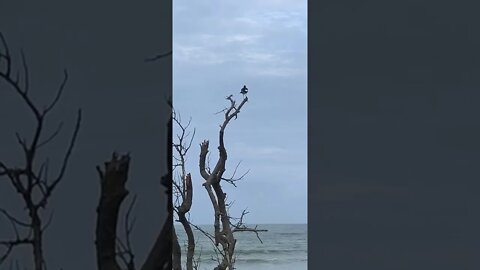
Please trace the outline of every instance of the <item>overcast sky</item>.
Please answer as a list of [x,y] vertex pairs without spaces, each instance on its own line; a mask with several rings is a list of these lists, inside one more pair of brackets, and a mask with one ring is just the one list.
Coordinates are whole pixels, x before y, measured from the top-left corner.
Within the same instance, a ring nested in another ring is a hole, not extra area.
[[243,161],[238,169],[242,172],[250,171],[244,180],[235,189],[228,184],[224,184],[228,197],[236,202],[231,209],[231,215],[236,216],[246,207],[250,212],[246,222],[255,223],[307,223],[307,87],[306,83],[307,61],[307,14],[306,1],[202,1],[174,2],[173,59],[174,85],[173,92],[175,108],[186,122],[192,116],[192,127],[196,127],[196,135],[188,163],[188,169],[192,173],[195,192],[191,219],[197,224],[211,224],[213,215],[207,193],[201,185],[203,181],[198,168],[199,143],[205,139],[211,140],[212,164],[217,157],[218,135],[219,125],[222,121],[222,114],[214,114],[229,104],[224,98],[232,93],[239,102],[242,97],[238,92],[245,83],[249,89],[248,101],[238,118],[229,125],[226,132],[226,146],[229,156],[225,176],[230,176],[238,161]]

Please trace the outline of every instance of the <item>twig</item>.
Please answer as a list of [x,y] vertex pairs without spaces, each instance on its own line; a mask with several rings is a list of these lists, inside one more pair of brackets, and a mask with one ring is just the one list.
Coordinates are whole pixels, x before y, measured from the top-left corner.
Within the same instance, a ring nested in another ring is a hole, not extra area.
[[168,56],[172,55],[172,51],[168,51],[170,52],[163,53],[150,58],[145,59],[146,62],[150,62],[155,61]]
[[0,32],[0,41],[2,49],[0,53],[0,62],[6,62],[0,66],[0,77],[21,99],[27,106],[30,112],[34,115],[35,127],[31,140],[27,140],[18,133],[15,134],[18,143],[23,151],[25,163],[20,167],[9,167],[4,162],[0,162],[0,176],[6,176],[15,190],[22,198],[28,212],[29,222],[20,222],[5,211],[1,212],[14,224],[30,228],[28,236],[20,238],[18,231],[14,228],[17,239],[13,241],[2,241],[3,245],[7,247],[7,251],[2,257],[0,264],[6,259],[14,247],[21,244],[31,244],[33,248],[34,270],[44,270],[46,266],[43,253],[43,235],[53,218],[53,211],[44,225],[39,208],[46,208],[48,199],[52,196],[53,192],[64,177],[70,156],[75,145],[80,128],[81,120],[81,110],[78,111],[76,124],[57,176],[50,182],[48,176],[48,160],[41,163],[40,168],[36,169],[38,150],[53,140],[60,132],[62,124],[46,139],[42,140],[46,119],[49,113],[56,107],[64,92],[68,79],[68,73],[64,69],[64,77],[52,101],[42,110],[37,106],[29,94],[30,86],[30,76],[27,61],[24,53],[21,49],[21,71],[14,71],[12,57],[5,36]]

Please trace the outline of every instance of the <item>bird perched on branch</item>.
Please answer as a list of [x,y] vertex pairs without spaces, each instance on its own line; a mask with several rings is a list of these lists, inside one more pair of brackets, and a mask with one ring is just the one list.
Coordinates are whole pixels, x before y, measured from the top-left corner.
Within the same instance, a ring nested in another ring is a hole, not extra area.
[[244,85],[243,88],[242,88],[240,93],[244,95],[248,93],[248,87],[247,89],[246,85]]

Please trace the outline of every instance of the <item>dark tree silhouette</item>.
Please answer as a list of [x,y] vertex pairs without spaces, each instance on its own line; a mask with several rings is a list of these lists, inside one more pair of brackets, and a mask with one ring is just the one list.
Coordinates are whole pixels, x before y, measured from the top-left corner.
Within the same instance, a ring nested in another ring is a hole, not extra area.
[[[155,241],[140,269],[147,270],[181,269],[181,250],[173,224],[174,210],[187,235],[188,240],[186,262],[186,270],[198,269],[198,262],[194,261],[195,249],[195,241],[192,226],[211,239],[218,257],[217,270],[234,269],[236,240],[234,236],[235,232],[252,232],[257,234],[263,230],[247,227],[242,220],[248,212],[243,211],[239,219],[232,218],[228,212],[226,197],[221,185],[222,181],[234,185],[246,175],[235,179],[238,163],[230,179],[223,176],[226,169],[227,151],[224,142],[225,130],[233,118],[237,119],[238,114],[248,100],[246,85],[242,90],[243,101],[237,106],[232,94],[226,98],[231,103],[223,111],[224,119],[219,131],[219,157],[212,171],[205,162],[209,151],[209,141],[205,140],[200,145],[199,169],[214,210],[214,235],[191,223],[187,217],[193,202],[193,194],[192,175],[185,170],[186,155],[191,146],[194,136],[187,133],[190,122],[184,127],[179,117],[174,112],[170,117],[167,127],[168,131],[167,144],[169,157],[176,151],[176,164],[168,157],[166,161],[169,171],[159,182],[166,187],[168,200],[167,206],[168,216]],[[49,135],[45,137],[45,120],[61,99],[68,79],[68,73],[64,70],[64,77],[52,101],[41,109],[30,96],[29,70],[25,56],[21,53],[21,72],[14,70],[14,60],[4,36],[0,32],[0,79],[23,101],[34,116],[35,128],[30,140],[17,133],[16,137],[24,155],[24,164],[11,165],[0,159],[0,180],[7,179],[23,201],[27,214],[26,221],[17,218],[6,209],[0,208],[0,214],[11,223],[14,235],[13,239],[1,240],[0,267],[16,247],[28,245],[32,248],[33,270],[46,270],[46,265],[43,247],[43,236],[52,218],[44,221],[44,213],[55,190],[64,178],[70,157],[79,133],[82,113],[79,109],[70,140],[59,166],[59,170],[55,175],[49,174],[49,160],[40,161],[38,157],[39,149],[46,146],[61,133],[63,122]],[[124,217],[124,234],[123,241],[117,229],[122,205],[129,193],[126,186],[129,172],[130,154],[120,155],[113,153],[111,159],[97,168],[100,181],[100,194],[97,207],[96,237],[95,242],[98,270],[136,270],[134,259],[135,255],[130,244],[130,239],[133,227],[130,217],[135,199],[134,197]],[[172,147],[173,136],[172,131],[173,121],[179,126],[181,131]],[[146,60],[155,61],[171,55],[171,51]],[[178,181],[173,182],[173,169],[179,169]],[[173,106],[170,99],[167,105]],[[176,195],[174,204],[173,189]]]
[[40,148],[45,147],[62,131],[63,123],[59,124],[57,129],[45,137],[45,121],[60,100],[66,86],[68,75],[67,71],[64,71],[64,77],[52,101],[41,109],[34,101],[30,95],[30,75],[25,55],[21,52],[21,62],[22,72],[15,70],[13,58],[4,35],[0,33],[1,48],[0,55],[0,66],[4,68],[0,70],[0,78],[5,82],[7,86],[15,92],[27,106],[35,118],[35,128],[29,140],[16,132],[17,141],[24,153],[24,163],[20,165],[12,165],[0,160],[0,177],[6,177],[14,189],[23,200],[25,209],[28,213],[27,221],[21,221],[12,215],[5,209],[0,209],[1,213],[11,222],[16,238],[9,240],[1,240],[0,245],[5,247],[5,252],[0,257],[0,265],[6,260],[15,247],[22,245],[31,245],[33,254],[34,270],[41,270],[46,269],[46,263],[44,259],[43,238],[46,229],[51,221],[51,217],[45,222],[43,214],[53,193],[65,176],[68,163],[80,129],[81,117],[81,110],[78,110],[74,130],[66,150],[58,172],[53,176],[49,172],[49,166],[48,159],[41,161],[37,158]]
[[[174,210],[178,217],[176,221],[181,223],[187,237],[186,270],[194,270],[195,237],[190,222],[187,216],[191,208],[193,199],[193,190],[191,174],[186,172],[186,158],[193,141],[195,134],[195,128],[192,135],[188,130],[191,123],[191,118],[186,125],[182,124],[180,115],[174,111],[173,114],[173,119],[179,130],[175,140],[172,145],[174,150],[173,158],[175,162],[172,169],[177,172],[173,182],[174,192],[175,193]],[[181,264],[181,250],[176,233],[175,231],[173,245],[173,269],[178,270],[182,269]]]
[[[114,153],[110,161],[106,162],[104,171],[97,167],[101,182],[101,193],[98,205],[97,212],[96,243],[98,270],[118,270],[122,269],[135,270],[134,259],[134,253],[129,243],[132,228],[128,220],[132,204],[128,210],[125,219],[125,244],[121,241],[117,231],[117,226],[121,204],[128,194],[128,191],[125,186],[128,178],[130,157],[128,154],[118,157],[118,154]],[[172,242],[175,235],[173,229],[172,181],[172,162],[170,158],[167,158],[167,168],[170,168],[167,174],[161,177],[160,183],[167,188],[167,207],[168,215],[145,261],[140,269],[143,270],[157,270],[172,269]],[[171,114],[167,126],[167,141],[168,157],[172,156],[171,142],[172,140],[172,118]],[[167,104],[172,108],[172,102],[168,99]],[[168,54],[161,57],[157,57],[155,60],[168,56]],[[123,267],[121,267],[119,261],[123,262]]]
[[130,270],[134,270],[133,255],[131,249],[124,252],[117,252],[117,225],[120,208],[122,203],[128,194],[128,192],[125,186],[128,178],[129,165],[130,159],[129,155],[123,155],[120,157],[115,153],[113,153],[111,160],[105,163],[105,168],[103,172],[98,165],[97,169],[100,179],[101,188],[100,193],[100,197],[97,209],[96,237],[97,265],[99,270],[122,270],[117,260],[117,253],[120,258],[124,258],[123,254],[131,254],[129,260],[125,259],[126,269]]
[[[238,218],[236,223],[231,223],[234,218],[229,215],[226,199],[226,194],[223,190],[221,184],[222,180],[235,186],[237,181],[242,180],[246,173],[236,179],[235,176],[239,163],[235,168],[234,172],[230,178],[225,178],[223,175],[226,169],[227,153],[224,142],[224,136],[226,128],[232,119],[236,119],[242,107],[247,103],[248,99],[245,95],[242,101],[238,106],[233,98],[233,94],[225,98],[230,102],[230,106],[219,112],[224,114],[224,121],[220,127],[219,136],[219,157],[212,172],[207,164],[207,155],[209,151],[209,141],[205,140],[200,145],[199,167],[201,176],[205,181],[203,184],[210,198],[214,212],[214,235],[211,234],[200,227],[189,222],[184,214],[190,210],[192,203],[193,191],[191,174],[186,172],[185,167],[186,156],[192,142],[194,133],[190,138],[187,129],[190,124],[190,120],[186,126],[183,126],[179,118],[174,117],[176,123],[179,128],[179,134],[177,134],[177,141],[172,145],[178,154],[175,158],[178,164],[174,164],[174,169],[180,169],[178,181],[174,181],[174,185],[177,191],[177,206],[176,211],[180,222],[183,226],[187,236],[187,257],[186,264],[187,270],[191,270],[198,267],[198,262],[194,266],[193,261],[195,249],[195,241],[191,227],[193,227],[205,235],[213,244],[217,259],[218,265],[215,269],[221,270],[228,269],[234,269],[236,240],[234,236],[234,232],[253,232],[257,234],[263,230],[247,227],[243,222],[244,216],[249,212],[243,211],[240,218]],[[181,253],[178,250],[173,257],[178,261],[178,265],[176,269],[181,269],[180,262]],[[178,245],[178,242],[173,244]]]
[[[8,259],[16,247],[28,245],[32,247],[33,269],[38,270],[47,270],[44,253],[43,236],[53,216],[45,221],[44,216],[49,200],[58,186],[64,178],[73,149],[79,133],[81,121],[81,111],[79,109],[72,136],[59,165],[59,170],[54,176],[49,170],[50,165],[47,160],[39,160],[38,155],[40,148],[45,147],[61,133],[63,123],[60,123],[57,129],[45,136],[45,121],[60,100],[65,89],[68,77],[68,73],[64,70],[64,78],[51,102],[45,106],[39,107],[30,95],[29,71],[25,55],[21,52],[21,72],[14,69],[14,60],[4,35],[0,32],[0,78],[8,88],[13,90],[26,105],[33,115],[35,120],[35,128],[30,141],[17,133],[16,137],[24,155],[24,164],[18,165],[9,164],[0,158],[0,180],[7,180],[23,200],[27,214],[26,222],[12,215],[7,209],[0,208],[0,214],[11,223],[14,238],[0,241],[0,268],[3,269],[4,262]],[[120,208],[128,193],[126,186],[129,170],[130,156],[113,153],[111,160],[105,162],[103,170],[97,165],[97,170],[100,180],[100,195],[97,210],[96,239],[97,269],[102,270],[135,270],[134,253],[130,244],[130,239],[132,228],[130,217],[135,198],[130,205],[125,216],[125,238],[122,242],[117,229]],[[171,171],[162,177],[160,183],[167,188],[168,201],[167,205],[168,217],[161,228],[154,244],[140,270],[154,270],[171,269],[172,265],[171,256],[172,226],[173,221],[172,200],[172,176]],[[168,131],[167,146],[171,157],[172,125],[171,116],[167,126]],[[172,162],[168,157],[166,161],[168,168],[172,168]]]

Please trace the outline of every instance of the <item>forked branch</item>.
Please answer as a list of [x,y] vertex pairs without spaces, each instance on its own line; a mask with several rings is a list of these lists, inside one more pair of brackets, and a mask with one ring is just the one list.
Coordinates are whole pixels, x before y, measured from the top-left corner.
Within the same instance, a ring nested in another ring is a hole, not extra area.
[[[15,241],[2,241],[2,245],[7,246],[7,252],[0,257],[0,265],[17,245],[30,244],[33,248],[34,270],[42,270],[46,268],[43,251],[43,234],[53,216],[44,224],[40,210],[46,208],[49,200],[57,187],[64,178],[79,132],[82,119],[82,111],[78,110],[74,127],[69,144],[59,165],[60,169],[54,177],[50,177],[48,173],[48,158],[43,161],[37,161],[38,150],[53,140],[60,133],[62,124],[49,136],[43,139],[45,131],[45,122],[47,117],[60,101],[66,87],[68,79],[68,73],[64,69],[63,78],[51,102],[42,109],[36,104],[30,95],[30,76],[25,54],[21,50],[21,66],[20,70],[15,70],[13,58],[8,44],[4,35],[0,32],[0,77],[27,106],[28,110],[33,114],[35,121],[35,128],[29,141],[19,133],[15,134],[24,156],[24,163],[19,166],[7,166],[5,162],[0,161],[0,177],[6,177],[24,202],[28,215],[28,236],[20,237],[18,230],[14,229],[17,236]],[[1,212],[8,217],[11,222],[20,225],[15,219],[5,211]]]
[[220,126],[218,142],[219,156],[213,171],[209,172],[206,169],[206,160],[209,150],[209,141],[205,140],[200,145],[199,169],[201,174],[205,181],[203,184],[208,194],[214,210],[214,235],[211,239],[214,243],[216,247],[221,246],[221,250],[222,260],[215,269],[218,270],[233,269],[235,258],[234,254],[235,250],[236,240],[233,235],[234,231],[241,229],[232,226],[226,202],[226,194],[223,190],[221,184],[221,179],[235,186],[235,182],[243,178],[246,173],[239,178],[234,178],[239,164],[235,168],[234,172],[230,178],[224,178],[223,175],[226,169],[227,153],[224,142],[225,129],[233,118],[237,118],[241,110],[248,100],[245,94],[241,103],[237,106],[236,102],[233,98],[233,94],[225,98],[230,101],[230,105],[220,112],[224,112],[224,121]]

